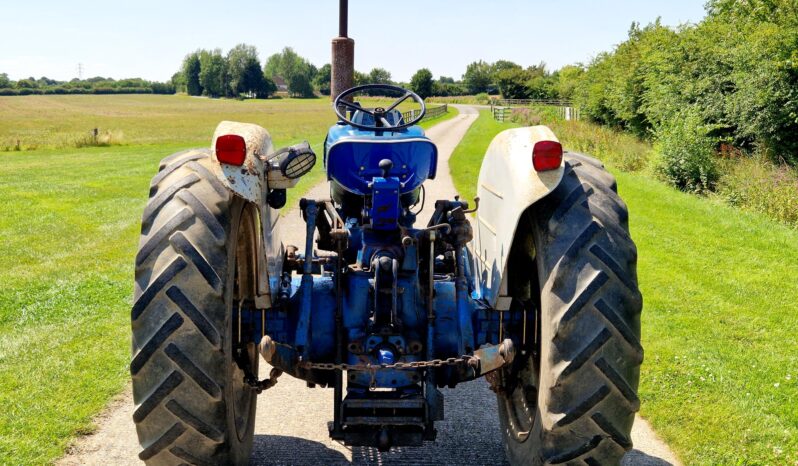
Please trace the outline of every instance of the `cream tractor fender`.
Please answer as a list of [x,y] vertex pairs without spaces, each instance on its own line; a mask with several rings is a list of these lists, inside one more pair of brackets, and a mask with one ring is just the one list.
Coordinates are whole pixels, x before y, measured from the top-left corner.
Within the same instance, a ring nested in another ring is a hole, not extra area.
[[492,141],[483,160],[479,176],[477,190],[480,202],[475,221],[475,236],[470,246],[475,264],[476,289],[481,290],[482,296],[496,310],[508,310],[511,299],[507,294],[507,260],[520,219],[526,210],[554,190],[562,179],[564,171],[562,161],[559,168],[538,172],[533,165],[533,150],[537,141],[559,141],[547,126],[535,126],[507,130],[500,133]]
[[[215,130],[211,146],[214,161],[213,168],[214,174],[231,193],[250,202],[259,212],[260,230],[257,259],[258,285],[256,303],[257,308],[270,308],[272,301],[271,290],[278,290],[285,250],[279,228],[279,211],[270,207],[266,201],[270,189],[284,189],[294,187],[299,179],[287,179],[280,172],[279,167],[273,167],[269,162],[269,155],[275,152],[270,135],[266,129],[254,124],[222,121]],[[240,166],[219,163],[215,156],[216,139],[222,136],[231,134],[242,136],[246,144],[246,157],[244,163]]]

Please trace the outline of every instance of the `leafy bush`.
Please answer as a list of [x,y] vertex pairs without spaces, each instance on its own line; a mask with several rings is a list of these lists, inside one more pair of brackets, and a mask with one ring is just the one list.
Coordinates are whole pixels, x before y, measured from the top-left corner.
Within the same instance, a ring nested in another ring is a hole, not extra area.
[[723,161],[721,164],[723,168],[723,173],[718,183],[718,193],[731,204],[743,208],[764,213],[794,227],[798,227],[798,171],[786,165],[777,165],[768,161],[766,157],[759,156]]
[[550,127],[564,146],[570,150],[595,156],[604,162],[625,171],[632,172],[642,171],[647,168],[652,158],[652,148],[651,144],[627,133],[614,130],[605,126],[598,126],[592,123],[583,121],[567,121],[559,119],[543,122]]
[[433,83],[432,74],[430,70],[426,68],[422,68],[413,75],[411,79],[410,88],[422,98],[426,99],[428,97],[432,95]]
[[708,130],[696,108],[692,107],[679,113],[674,119],[663,125],[661,129],[656,133],[657,141],[655,145],[655,150],[658,157],[655,167],[656,172],[672,185],[683,190],[696,193],[705,193],[714,190],[718,177],[718,172],[714,157],[715,151],[715,141],[708,136]]
[[490,102],[490,98],[488,94],[486,93],[479,93],[474,96],[475,99],[477,103],[484,105],[486,105]]
[[599,55],[580,78],[573,91],[574,98],[584,115],[597,122],[629,130],[642,138],[660,132],[687,106],[696,107],[704,124],[711,129],[710,136],[735,145],[747,151],[767,154],[774,161],[781,159],[798,166],[798,66],[798,3],[792,0],[711,0],[707,5],[708,15],[701,23],[670,28],[656,22],[644,27],[633,24],[628,39],[610,52]]

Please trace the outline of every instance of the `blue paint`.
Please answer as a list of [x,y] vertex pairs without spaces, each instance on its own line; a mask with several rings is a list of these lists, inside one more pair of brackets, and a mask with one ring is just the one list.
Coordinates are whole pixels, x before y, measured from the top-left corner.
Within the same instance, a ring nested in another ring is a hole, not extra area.
[[377,362],[382,365],[382,364],[387,365],[395,363],[395,356],[392,351],[388,348],[380,348],[378,351]]
[[346,125],[336,125],[331,128],[326,139],[324,160],[328,179],[343,186],[347,191],[362,196],[369,195],[373,192],[370,185],[374,178],[382,176],[382,171],[378,165],[381,160],[388,159],[393,162],[393,169],[389,172],[389,177],[395,177],[401,184],[401,194],[409,193],[415,190],[427,179],[434,179],[437,167],[437,148],[424,134],[423,129],[417,126],[396,132],[385,131],[380,134],[356,129]]
[[401,213],[400,210],[399,193],[402,188],[398,178],[392,177],[387,178],[375,177],[371,185],[372,191],[372,206],[370,210],[370,216],[372,228],[379,230],[395,230],[398,226],[398,221]]

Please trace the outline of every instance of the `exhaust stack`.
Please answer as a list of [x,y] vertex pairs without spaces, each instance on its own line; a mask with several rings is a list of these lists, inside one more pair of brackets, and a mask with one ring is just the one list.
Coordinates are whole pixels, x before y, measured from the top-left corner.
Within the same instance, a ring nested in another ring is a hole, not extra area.
[[354,76],[354,40],[348,37],[348,0],[339,0],[339,36],[332,39],[331,82],[331,99],[335,100],[338,95],[353,86]]

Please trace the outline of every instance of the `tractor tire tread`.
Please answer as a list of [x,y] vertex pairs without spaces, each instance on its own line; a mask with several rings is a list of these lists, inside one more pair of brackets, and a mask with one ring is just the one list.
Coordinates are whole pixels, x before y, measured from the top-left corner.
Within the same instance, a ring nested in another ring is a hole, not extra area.
[[133,417],[143,449],[139,457],[149,465],[203,464],[231,464],[238,455],[232,453],[235,434],[222,427],[228,422],[225,397],[226,372],[224,342],[227,334],[223,295],[226,284],[229,252],[227,246],[232,230],[233,202],[240,202],[229,194],[215,174],[210,149],[196,149],[177,153],[163,159],[152,182],[149,201],[143,212],[140,246],[135,260],[136,282],[131,317],[133,332],[133,355],[130,366],[135,406]]
[[[571,463],[607,465],[618,464],[626,450],[631,449],[630,430],[640,403],[637,393],[643,349],[640,343],[640,315],[642,304],[636,277],[637,251],[629,234],[627,208],[617,193],[617,182],[598,160],[580,154],[566,153],[563,180],[553,192],[532,209],[530,219],[535,236],[542,309],[541,334],[542,345],[539,400],[545,400],[546,406],[537,406],[540,412],[532,435],[524,443],[505,434],[505,446],[510,463],[539,465]],[[508,432],[506,415],[500,415],[503,429]]]

